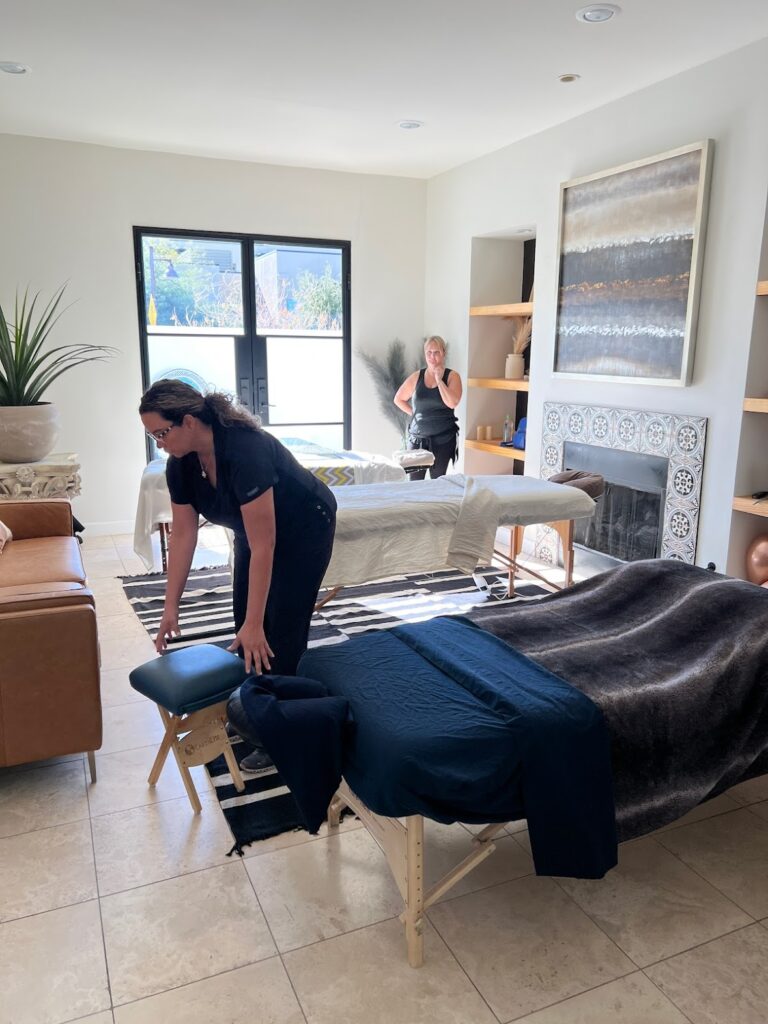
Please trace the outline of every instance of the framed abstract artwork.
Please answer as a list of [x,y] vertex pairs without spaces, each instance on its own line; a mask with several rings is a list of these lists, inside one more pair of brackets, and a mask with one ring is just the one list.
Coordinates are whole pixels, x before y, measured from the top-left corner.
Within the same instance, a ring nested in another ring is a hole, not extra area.
[[660,385],[685,386],[691,379],[713,142],[708,140],[565,183],[561,186],[560,255],[554,371],[557,376]]

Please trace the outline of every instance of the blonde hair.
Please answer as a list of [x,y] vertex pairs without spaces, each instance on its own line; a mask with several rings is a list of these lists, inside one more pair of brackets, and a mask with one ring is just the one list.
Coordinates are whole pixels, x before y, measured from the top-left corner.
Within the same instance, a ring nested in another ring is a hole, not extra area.
[[445,356],[447,348],[445,341],[441,336],[434,335],[427,338],[424,344],[424,348],[426,351],[427,346],[434,343],[440,350],[442,355]]

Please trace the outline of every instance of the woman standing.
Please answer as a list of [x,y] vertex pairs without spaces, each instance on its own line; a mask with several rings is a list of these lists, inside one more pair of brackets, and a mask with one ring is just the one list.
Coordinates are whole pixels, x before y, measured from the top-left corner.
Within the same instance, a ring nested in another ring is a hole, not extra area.
[[300,657],[306,648],[311,616],[333,547],[336,502],[329,488],[298,463],[291,453],[247,412],[236,406],[228,395],[214,392],[204,396],[179,380],[158,380],[142,397],[139,410],[145,430],[169,456],[166,473],[172,504],[172,529],[165,603],[156,641],[158,653],[166,649],[168,638],[179,634],[179,603],[187,580],[197,541],[199,516],[234,531],[233,607],[236,635],[231,647],[244,657],[246,671],[294,675]]
[[[410,375],[397,391],[393,401],[397,407],[412,417],[409,427],[408,449],[420,448],[432,452],[435,460],[429,471],[432,479],[446,475],[449,461],[455,461],[458,455],[457,443],[458,424],[453,411],[458,405],[462,396],[461,378],[457,372],[445,367],[446,344],[440,336],[432,336],[424,343],[426,366]],[[410,473],[411,480],[424,480],[426,473],[426,469]]]

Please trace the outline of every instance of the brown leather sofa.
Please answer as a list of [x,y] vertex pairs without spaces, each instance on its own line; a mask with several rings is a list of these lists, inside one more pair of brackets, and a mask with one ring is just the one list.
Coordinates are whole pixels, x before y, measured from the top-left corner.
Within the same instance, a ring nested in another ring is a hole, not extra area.
[[102,743],[99,655],[94,597],[87,584],[77,539],[73,536],[71,507],[66,500],[0,501],[0,519],[12,530],[14,538],[0,554],[0,766],[10,766],[78,752],[88,751],[91,775],[95,782],[95,751]]

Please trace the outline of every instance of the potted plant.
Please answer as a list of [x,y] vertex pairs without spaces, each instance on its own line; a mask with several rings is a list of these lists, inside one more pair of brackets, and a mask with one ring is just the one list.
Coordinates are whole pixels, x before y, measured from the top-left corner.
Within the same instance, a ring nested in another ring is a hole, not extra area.
[[40,461],[54,449],[58,436],[58,413],[54,405],[42,399],[51,384],[63,373],[83,363],[108,358],[118,350],[105,346],[86,344],[69,344],[45,349],[46,340],[64,310],[58,312],[64,291],[63,286],[40,312],[36,314],[39,292],[29,301],[26,290],[21,300],[17,292],[12,319],[0,305],[0,462],[20,463]]

